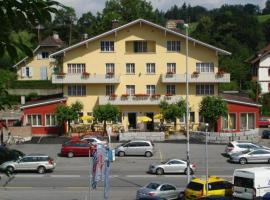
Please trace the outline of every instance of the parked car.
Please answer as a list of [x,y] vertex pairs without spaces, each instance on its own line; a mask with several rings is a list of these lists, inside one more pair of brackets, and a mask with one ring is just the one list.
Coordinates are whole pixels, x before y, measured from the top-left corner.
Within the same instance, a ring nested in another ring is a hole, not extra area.
[[270,200],[270,192],[268,192],[263,196],[262,200]]
[[10,149],[5,147],[1,147],[0,150],[0,164],[1,164],[8,161],[17,160],[25,155],[24,153],[18,150],[14,149]]
[[81,141],[87,141],[88,143],[97,144],[107,144],[107,141],[105,141],[101,140],[96,137],[90,136],[85,136],[81,138]]
[[[187,174],[187,162],[183,160],[177,159],[170,159],[166,161],[158,164],[154,163],[149,166],[149,171],[150,173],[154,173],[158,175],[161,175],[165,173],[183,173]],[[195,164],[190,164],[190,174],[192,174],[195,172],[196,168]]]
[[155,150],[154,145],[151,141],[139,140],[135,140],[137,141],[132,141],[125,143],[122,144],[115,148],[115,154],[122,157],[122,156],[129,155],[140,155],[144,156],[149,157],[153,156]]
[[253,150],[248,150],[238,153],[233,154],[230,156],[230,160],[231,162],[235,162],[239,163],[243,165],[247,163],[261,163],[263,162],[270,163],[270,150],[262,149],[257,149]]
[[19,171],[36,171],[41,174],[42,174],[49,170],[53,170],[55,168],[56,164],[52,158],[46,155],[40,154],[29,154],[31,155],[27,155],[21,158],[16,161],[10,161],[3,163],[0,167],[1,170],[9,170],[10,172]]
[[[209,176],[208,181],[208,195],[211,196],[231,196],[232,194],[232,183],[229,182],[222,178],[214,176]],[[198,199],[206,196],[206,180],[204,179],[197,178],[193,178],[189,183],[184,191],[184,193],[179,193],[179,199]]]
[[244,141],[231,141],[233,142],[229,142],[227,146],[225,148],[225,153],[230,156],[231,155],[235,153],[237,153],[248,150],[257,149],[266,148],[264,149],[269,149],[269,148],[264,146],[256,145],[252,143]]
[[86,142],[88,141],[79,141],[71,140],[67,142],[63,144],[62,143],[61,154],[62,156],[66,156],[70,158],[74,157],[75,156],[89,156],[89,151],[91,155],[94,150],[95,147],[96,146],[91,143]]
[[158,197],[142,197],[137,200],[168,200],[166,198]]
[[199,200],[230,200],[233,198],[224,196],[219,196],[213,195],[215,196],[209,196],[200,198]]
[[262,133],[262,138],[269,139],[270,139],[270,130],[264,130]]
[[259,123],[259,127],[270,127],[270,117],[262,116],[259,118],[259,122],[257,123]]
[[176,189],[176,188],[174,185],[166,183],[152,182],[139,189],[136,194],[136,200],[147,197],[157,197],[164,198],[169,200],[173,199],[177,199],[179,194],[180,190]]

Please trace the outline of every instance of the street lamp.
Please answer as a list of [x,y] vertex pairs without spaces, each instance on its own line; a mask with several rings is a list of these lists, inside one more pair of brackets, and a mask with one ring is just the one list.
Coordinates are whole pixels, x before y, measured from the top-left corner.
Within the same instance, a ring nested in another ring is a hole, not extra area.
[[187,183],[191,182],[190,181],[190,149],[189,138],[190,140],[189,131],[189,105],[188,101],[189,89],[188,70],[188,30],[189,26],[188,24],[184,24],[184,26],[186,33],[186,77],[185,75],[186,79],[186,134],[187,142],[186,146],[187,160]]
[[206,169],[206,196],[208,196],[208,130],[209,124],[207,123],[205,123],[205,156],[206,158],[205,163],[206,167],[205,165]]

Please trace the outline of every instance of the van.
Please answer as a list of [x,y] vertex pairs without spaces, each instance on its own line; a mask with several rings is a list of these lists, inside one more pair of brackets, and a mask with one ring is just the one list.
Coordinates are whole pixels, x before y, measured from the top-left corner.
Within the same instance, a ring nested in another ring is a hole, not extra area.
[[268,192],[270,192],[270,167],[254,167],[256,168],[235,169],[233,176],[233,197],[245,199],[254,199],[257,197],[261,197]]

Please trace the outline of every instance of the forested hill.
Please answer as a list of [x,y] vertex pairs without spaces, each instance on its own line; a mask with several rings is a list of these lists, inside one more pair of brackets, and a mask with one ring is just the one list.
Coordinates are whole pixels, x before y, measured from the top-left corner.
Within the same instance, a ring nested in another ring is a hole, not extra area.
[[[249,65],[244,61],[270,42],[270,0],[266,1],[265,8],[261,9],[258,6],[250,4],[244,5],[224,5],[218,9],[209,10],[200,6],[191,7],[190,5],[173,6],[167,11],[154,10],[151,4],[144,0],[107,0],[104,9],[95,15],[90,12],[84,13],[81,17],[76,16],[74,9],[70,8],[60,9],[53,19],[50,23],[43,24],[43,29],[39,30],[42,38],[52,34],[53,31],[57,31],[62,39],[68,44],[72,44],[82,40],[82,34],[87,33],[89,37],[96,35],[111,29],[112,20],[117,19],[121,25],[139,18],[142,18],[164,26],[168,19],[181,19],[190,24],[191,36],[195,38],[231,52],[233,56],[228,56],[220,58],[220,67],[231,74],[233,81],[227,88],[230,89],[246,89],[251,87],[249,83],[250,77]],[[34,49],[37,44],[37,28],[23,26],[17,27],[20,31],[11,34],[11,40],[23,39],[25,44]],[[19,52],[19,58],[13,59],[7,54],[0,59],[0,67],[9,67],[20,59],[25,56],[25,52]]]

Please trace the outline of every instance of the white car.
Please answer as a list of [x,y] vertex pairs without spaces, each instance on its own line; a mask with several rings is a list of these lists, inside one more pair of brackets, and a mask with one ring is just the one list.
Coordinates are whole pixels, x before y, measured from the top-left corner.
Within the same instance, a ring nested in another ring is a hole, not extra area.
[[104,141],[99,139],[95,137],[90,137],[92,136],[88,137],[90,136],[86,136],[82,138],[81,141],[87,141],[88,143],[97,144],[107,144],[107,141]]
[[261,146],[253,144],[253,143],[242,141],[231,141],[233,142],[229,142],[225,149],[225,153],[230,156],[231,155],[235,153],[237,153],[248,150],[260,149],[264,148],[265,149],[270,149],[267,147]]

